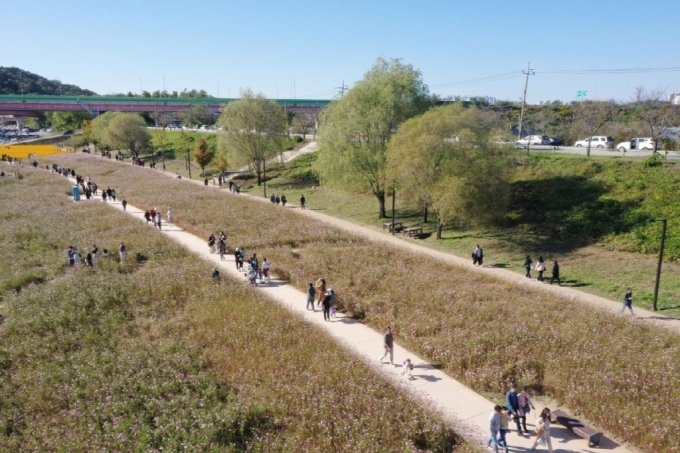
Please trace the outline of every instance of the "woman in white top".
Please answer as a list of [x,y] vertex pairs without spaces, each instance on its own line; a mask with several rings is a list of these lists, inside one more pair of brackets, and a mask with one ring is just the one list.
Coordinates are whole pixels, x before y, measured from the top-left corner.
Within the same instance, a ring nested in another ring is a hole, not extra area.
[[167,213],[167,223],[171,224],[173,221],[173,211],[171,207],[169,207]]
[[553,453],[550,434],[551,416],[550,409],[544,408],[541,413],[536,425],[535,432],[537,436],[535,441],[532,447],[532,451],[535,451],[538,443],[547,445],[549,453]]

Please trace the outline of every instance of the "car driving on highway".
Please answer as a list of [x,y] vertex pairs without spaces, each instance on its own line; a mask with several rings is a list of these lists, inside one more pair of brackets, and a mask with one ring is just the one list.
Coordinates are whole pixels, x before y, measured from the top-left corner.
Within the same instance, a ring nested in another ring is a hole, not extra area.
[[643,150],[655,150],[655,141],[651,138],[633,138],[633,139],[620,143],[615,146],[618,151]]

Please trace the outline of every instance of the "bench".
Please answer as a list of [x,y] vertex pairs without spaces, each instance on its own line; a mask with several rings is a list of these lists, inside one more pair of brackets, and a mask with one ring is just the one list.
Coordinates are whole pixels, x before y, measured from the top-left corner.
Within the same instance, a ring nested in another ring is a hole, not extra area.
[[598,447],[602,433],[594,429],[586,426],[578,420],[559,410],[551,411],[551,418],[572,431],[577,435],[587,440],[589,447]]
[[[403,223],[400,221],[395,221],[394,224],[394,228],[395,232],[397,232],[401,231],[404,227],[403,228]],[[392,233],[392,222],[388,222],[383,224],[383,230],[387,230]]]
[[408,228],[404,228],[402,231],[403,236],[404,235],[408,235],[410,237],[416,237],[421,235],[423,231],[424,230],[420,227],[412,227]]

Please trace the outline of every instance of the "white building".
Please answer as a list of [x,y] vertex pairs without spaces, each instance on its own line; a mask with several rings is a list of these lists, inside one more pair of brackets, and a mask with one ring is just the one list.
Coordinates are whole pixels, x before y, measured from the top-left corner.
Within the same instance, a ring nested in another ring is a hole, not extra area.
[[680,92],[669,93],[668,99],[669,103],[676,105],[680,105]]

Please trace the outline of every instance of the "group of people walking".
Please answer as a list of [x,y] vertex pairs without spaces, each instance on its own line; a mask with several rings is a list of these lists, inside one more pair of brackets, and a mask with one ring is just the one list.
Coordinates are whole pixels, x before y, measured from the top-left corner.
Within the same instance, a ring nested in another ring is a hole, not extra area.
[[285,207],[287,200],[286,196],[283,194],[279,196],[278,194],[272,194],[270,198],[270,202],[277,205],[282,204],[283,207]]
[[[144,216],[146,223],[152,222],[154,227],[162,231],[162,217],[160,211],[156,208],[145,211]],[[167,216],[167,223],[173,223],[174,217],[174,213],[171,207],[168,207]],[[125,211],[127,204],[125,200],[123,200],[123,207]]]
[[[529,255],[527,255],[524,262],[523,267],[526,271],[525,278],[532,278],[531,273],[531,269],[536,270],[538,273],[537,281],[544,282],[544,278],[543,273],[547,270],[547,266],[543,257],[541,256],[538,257],[538,262],[534,265],[533,261]],[[552,275],[550,281],[550,285],[557,281],[557,284],[561,286],[560,275],[560,267],[558,262],[554,260],[552,267]]]
[[[531,399],[524,388],[519,389],[513,384],[506,395],[504,406],[496,405],[489,417],[489,436],[486,444],[488,449],[497,453],[501,447],[506,453],[510,452],[506,436],[511,432],[509,425],[511,417],[517,428],[517,434],[522,437],[526,434],[531,434],[526,425],[526,417],[535,407]],[[536,437],[532,448],[532,452],[539,445],[546,445],[549,452],[553,453],[550,433],[551,415],[549,408],[544,408],[537,420],[533,433]]]
[[315,306],[321,307],[325,321],[330,321],[331,317],[335,317],[336,313],[336,295],[334,290],[332,287],[328,287],[325,278],[318,278],[315,284],[309,283],[307,291],[307,302],[306,309],[316,311]]

